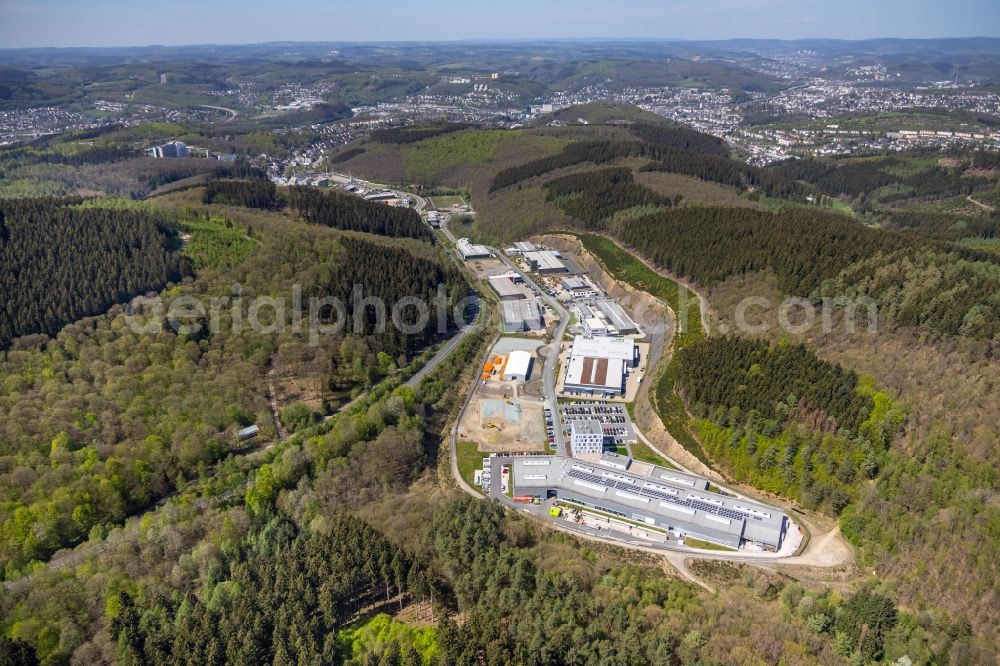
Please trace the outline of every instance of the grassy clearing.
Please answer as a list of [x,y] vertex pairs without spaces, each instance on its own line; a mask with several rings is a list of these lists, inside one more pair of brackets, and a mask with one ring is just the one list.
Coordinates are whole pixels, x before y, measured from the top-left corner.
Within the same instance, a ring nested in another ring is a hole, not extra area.
[[434,663],[436,657],[440,650],[437,639],[436,628],[431,626],[417,627],[396,620],[384,613],[379,613],[362,624],[352,626],[339,632],[337,637],[341,644],[343,657],[347,659],[357,659],[359,663],[370,663],[362,658],[366,655],[381,654],[392,644],[398,645],[401,655],[404,647],[408,648],[412,647],[421,656],[421,663],[426,664]]
[[430,198],[433,207],[439,210],[447,209],[455,205],[464,205],[465,201],[462,196],[454,195],[437,195]]
[[191,258],[197,268],[217,268],[236,265],[247,259],[259,246],[256,241],[246,236],[242,229],[226,225],[225,221],[218,218],[179,221],[179,226],[182,231],[190,234],[190,239],[183,248],[183,253]]
[[[700,309],[697,297],[682,285],[659,274],[608,238],[587,234],[576,234],[585,249],[594,255],[612,277],[662,300],[669,305],[677,317],[679,329],[673,340],[674,359],[678,350],[701,340],[706,336],[702,327]],[[691,433],[687,411],[674,389],[677,368],[676,361],[671,360],[651,393],[653,404],[667,430],[686,449],[705,463],[710,464],[700,446]]]
[[507,130],[482,130],[455,133],[418,142],[411,145],[404,150],[404,161],[407,177],[415,182],[435,183],[439,181],[447,172],[470,165],[487,163],[492,159],[503,139],[512,133]]
[[706,550],[730,552],[735,552],[735,549],[693,537],[685,537],[684,541],[684,545],[692,548],[696,548]]
[[478,446],[475,442],[459,441],[456,446],[456,453],[458,466],[461,477],[474,487],[474,471],[482,468],[482,461],[484,454],[478,450]]
[[670,469],[677,469],[674,465],[653,451],[653,450],[640,440],[630,444],[633,458],[642,462],[656,465]]

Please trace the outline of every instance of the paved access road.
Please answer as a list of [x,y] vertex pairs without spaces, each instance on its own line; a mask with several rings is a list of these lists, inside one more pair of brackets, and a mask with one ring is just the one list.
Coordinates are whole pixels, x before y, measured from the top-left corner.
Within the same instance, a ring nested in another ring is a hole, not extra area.
[[[531,276],[519,267],[497,248],[490,247],[496,258],[521,276],[526,284],[541,295],[542,300],[556,312],[559,318],[559,323],[550,343],[546,347],[546,352],[543,373],[543,388],[546,401],[556,419],[559,412],[556,394],[556,370],[560,348],[570,320],[570,314],[559,301],[551,296],[534,281]],[[561,423],[554,430],[555,449],[558,455],[569,456],[569,447],[563,434]],[[457,240],[448,228],[447,218],[440,227],[453,246]]]
[[478,295],[473,294],[474,318],[472,322],[465,325],[423,366],[404,384],[410,387],[415,387],[462,343],[467,336],[476,329],[481,317],[481,304]]

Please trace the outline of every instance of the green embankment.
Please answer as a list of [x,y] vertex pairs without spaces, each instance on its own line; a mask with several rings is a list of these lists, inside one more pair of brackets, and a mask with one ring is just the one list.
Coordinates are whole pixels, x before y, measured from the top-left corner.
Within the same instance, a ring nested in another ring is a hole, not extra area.
[[673,356],[651,392],[653,405],[667,430],[686,449],[699,459],[708,464],[700,446],[691,434],[688,414],[680,398],[674,391],[677,351],[705,338],[698,299],[692,292],[682,285],[659,274],[611,240],[605,237],[588,234],[575,234],[585,249],[595,257],[612,277],[662,300],[674,311],[678,322],[678,330],[673,340]]
[[478,450],[478,446],[475,442],[459,441],[456,445],[456,451],[457,463],[460,475],[470,486],[474,486],[474,472],[482,467],[484,454]]

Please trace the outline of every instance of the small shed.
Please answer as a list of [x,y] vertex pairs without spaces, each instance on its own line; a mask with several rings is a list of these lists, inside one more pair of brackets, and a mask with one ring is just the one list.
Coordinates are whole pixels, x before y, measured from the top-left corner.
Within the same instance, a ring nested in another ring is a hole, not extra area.
[[242,428],[236,432],[237,440],[241,442],[255,438],[259,433],[259,427],[255,424]]

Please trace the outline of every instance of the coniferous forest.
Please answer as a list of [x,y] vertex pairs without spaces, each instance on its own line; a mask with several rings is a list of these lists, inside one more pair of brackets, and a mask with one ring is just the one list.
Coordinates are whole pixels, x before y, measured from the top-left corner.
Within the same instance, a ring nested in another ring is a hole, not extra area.
[[269,181],[229,180],[212,180],[206,184],[202,200],[206,204],[216,203],[228,205],[267,209],[272,208],[277,204],[277,190],[274,184]]
[[175,282],[190,273],[190,262],[176,251],[179,245],[176,232],[170,228],[163,216],[141,210],[81,207],[79,199],[0,200],[0,348],[7,347],[13,338],[33,333],[55,334],[64,325],[83,317],[102,313],[109,307],[146,291],[159,289],[169,282]]
[[321,190],[317,188],[297,186],[289,188],[285,194],[289,208],[311,223],[343,230],[358,231],[386,236],[398,236],[429,240],[434,238],[427,226],[422,223],[418,214],[411,209],[387,206],[362,200],[350,193]]

